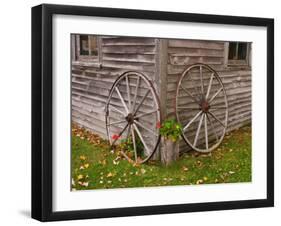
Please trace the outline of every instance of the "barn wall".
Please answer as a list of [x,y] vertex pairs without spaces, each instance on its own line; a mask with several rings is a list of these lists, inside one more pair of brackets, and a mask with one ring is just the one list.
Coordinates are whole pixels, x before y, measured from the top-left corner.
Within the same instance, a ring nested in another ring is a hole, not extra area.
[[[251,122],[251,68],[248,66],[243,66],[227,67],[225,60],[226,49],[225,46],[226,42],[188,40],[168,40],[168,53],[167,76],[167,92],[166,111],[166,115],[171,118],[175,117],[174,112],[174,106],[177,81],[184,70],[189,65],[195,63],[202,63],[210,65],[214,69],[216,70],[221,78],[225,88],[228,99],[229,111],[229,118],[227,131],[233,130]],[[187,147],[182,142],[181,146],[181,150],[183,150]]]
[[151,38],[116,37],[111,37],[107,36],[100,39],[101,43],[99,62],[95,63],[90,61],[86,62],[82,62],[74,61],[72,64],[72,120],[82,126],[100,135],[104,138],[107,138],[105,126],[105,106],[109,93],[111,87],[119,75],[126,71],[132,70],[141,72],[145,74],[153,81],[155,80],[156,68],[155,63],[157,44],[155,39]]
[[[142,72],[150,78],[154,83],[156,90],[160,97],[162,115],[169,118],[175,118],[174,107],[176,89],[176,85],[179,77],[188,65],[195,63],[204,63],[209,65],[219,73],[227,93],[229,108],[229,116],[228,131],[238,128],[251,121],[251,68],[246,66],[240,67],[226,67],[225,56],[225,42],[189,40],[167,40],[148,38],[120,37],[106,37],[101,37],[100,59],[98,63],[89,62],[80,62],[74,61],[72,64],[72,120],[82,126],[101,135],[102,137],[107,138],[105,127],[105,105],[112,85],[119,75],[126,71],[131,70]],[[187,147],[183,142],[181,145],[181,151],[185,150]]]

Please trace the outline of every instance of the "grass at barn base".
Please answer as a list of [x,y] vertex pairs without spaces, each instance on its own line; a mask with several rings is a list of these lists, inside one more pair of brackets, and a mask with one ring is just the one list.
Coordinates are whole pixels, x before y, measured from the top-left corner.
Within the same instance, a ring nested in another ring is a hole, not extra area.
[[122,158],[116,153],[111,151],[107,143],[96,136],[84,131],[80,132],[78,128],[73,129],[72,142],[72,190],[93,189],[139,187],[144,187],[174,185],[209,184],[218,183],[251,182],[251,126],[246,126],[227,135],[220,147],[209,154],[199,154],[195,152],[190,152],[182,155],[179,160],[167,167],[162,165],[158,162],[153,161],[140,165],[135,165]]

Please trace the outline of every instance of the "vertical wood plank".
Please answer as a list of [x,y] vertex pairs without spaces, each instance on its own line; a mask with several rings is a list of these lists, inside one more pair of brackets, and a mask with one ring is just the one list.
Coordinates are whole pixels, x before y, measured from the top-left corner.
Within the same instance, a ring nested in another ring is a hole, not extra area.
[[103,55],[102,50],[103,38],[99,36],[97,36],[97,41],[98,55],[98,59],[101,66],[102,64]]
[[160,107],[161,109],[162,119],[165,119],[166,117],[166,113],[167,91],[167,74],[168,54],[168,40],[166,39],[158,39],[158,47],[157,56],[158,60],[156,65],[157,69],[157,73],[159,84],[158,83],[159,87],[158,86],[159,91]]
[[73,34],[71,34],[71,59],[72,61],[76,60],[76,56],[75,45],[75,35]]
[[76,57],[79,57],[80,55],[80,35],[75,35],[76,39]]
[[88,35],[88,55],[91,56],[92,55],[91,44],[91,37],[92,36]]
[[228,63],[228,59],[229,49],[229,42],[225,42],[224,45],[224,66],[226,67]]

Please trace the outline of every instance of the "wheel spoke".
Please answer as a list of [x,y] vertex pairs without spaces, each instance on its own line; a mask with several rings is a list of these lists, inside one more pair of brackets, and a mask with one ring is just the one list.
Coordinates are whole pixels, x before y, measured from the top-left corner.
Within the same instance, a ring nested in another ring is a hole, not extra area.
[[223,89],[223,87],[221,87],[211,98],[209,101],[210,104],[215,98]]
[[197,118],[201,115],[202,111],[202,110],[198,112],[189,122],[183,129],[184,130],[186,130]]
[[157,137],[158,135],[152,130],[148,128],[147,128],[137,121],[135,119],[134,122],[135,123],[140,127],[151,133]]
[[207,122],[207,118],[205,113],[204,118],[204,120],[205,124],[204,122],[205,126],[205,136],[206,150],[208,150],[208,133]]
[[109,108],[113,108],[111,109],[115,111],[118,112],[124,116],[126,116],[126,114],[112,105],[110,104],[109,106],[111,107]]
[[201,93],[203,97],[204,95],[204,88],[203,77],[202,66],[200,66],[200,73],[201,87]]
[[215,107],[211,106],[211,110],[224,110],[228,108],[226,107]]
[[116,142],[122,135],[127,128],[128,126],[128,124],[126,124],[126,125],[123,129],[118,135],[116,139],[112,142],[111,146],[113,146]]
[[180,87],[185,91],[183,92],[187,93],[190,97],[191,98],[197,103],[199,103],[199,101],[187,90],[180,84]]
[[154,110],[152,111],[140,114],[135,116],[136,120],[138,118],[143,118],[141,117],[146,116],[157,112],[159,110]]
[[136,100],[138,91],[140,79],[140,77],[137,77],[137,82],[135,90],[134,100],[133,101],[132,111],[133,113],[135,108],[136,102]]
[[199,122],[196,134],[194,139],[193,146],[196,146],[199,134],[200,134],[201,127],[204,116],[204,114],[202,114],[202,115]]
[[128,141],[130,133],[131,129],[131,124],[129,124],[126,138]]
[[216,138],[217,143],[219,139],[218,140],[218,136],[213,124],[211,120],[208,115],[209,114],[206,114],[207,118],[211,125],[211,128]]
[[110,123],[107,124],[108,126],[112,125],[119,124],[127,122],[126,120],[119,120],[121,121],[117,121]]
[[143,103],[145,99],[150,91],[150,89],[148,89],[145,94],[142,98],[134,113],[134,115],[135,115]]
[[177,107],[178,109],[189,110],[200,110],[200,108],[198,107]]
[[126,154],[124,151],[120,150],[120,152],[127,160],[128,161],[130,162],[131,160]]
[[124,107],[127,113],[128,115],[129,113],[129,111],[125,102],[118,88],[119,87],[115,87],[115,89]]
[[208,113],[217,121],[225,128],[225,124],[224,126],[223,122],[220,122],[222,121],[218,119],[213,113],[209,111]]
[[144,140],[137,126],[135,125],[137,124],[133,124],[134,128],[137,133],[145,148],[150,154],[151,152],[150,150],[147,146],[147,145]]
[[137,154],[136,141],[134,131],[133,125],[131,128],[131,133],[133,142],[133,146],[134,150],[135,161],[137,161]]
[[214,73],[212,73],[209,83],[206,95],[205,99],[206,97],[206,101],[208,99],[211,88],[212,83],[213,79]]
[[128,103],[129,113],[131,110],[131,99],[130,94],[129,79],[127,75],[126,77],[126,83],[127,89],[128,101],[129,105]]

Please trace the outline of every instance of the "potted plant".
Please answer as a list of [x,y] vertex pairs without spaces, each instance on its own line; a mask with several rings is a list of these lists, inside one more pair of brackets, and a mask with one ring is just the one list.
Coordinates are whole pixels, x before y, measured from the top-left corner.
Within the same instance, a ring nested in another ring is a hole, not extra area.
[[165,120],[159,127],[160,133],[162,137],[161,138],[161,152],[160,150],[161,156],[161,162],[166,165],[168,165],[172,162],[178,159],[179,155],[179,140],[181,136],[182,130],[182,126],[173,119],[168,119],[170,120]]

